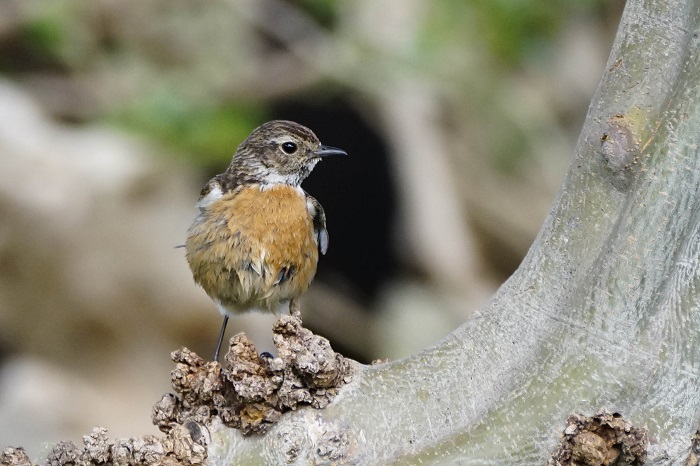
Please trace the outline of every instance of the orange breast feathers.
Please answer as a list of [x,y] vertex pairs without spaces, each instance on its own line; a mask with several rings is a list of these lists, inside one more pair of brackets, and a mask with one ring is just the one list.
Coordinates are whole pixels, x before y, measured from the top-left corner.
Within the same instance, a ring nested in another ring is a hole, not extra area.
[[266,311],[277,312],[282,302],[297,297],[306,291],[315,274],[318,260],[318,247],[314,232],[313,219],[307,208],[306,194],[300,189],[285,185],[272,186],[261,190],[258,184],[224,194],[221,198],[204,207],[188,232],[186,246],[187,258],[195,280],[207,293],[210,297],[220,302],[225,311],[236,313],[256,309]]

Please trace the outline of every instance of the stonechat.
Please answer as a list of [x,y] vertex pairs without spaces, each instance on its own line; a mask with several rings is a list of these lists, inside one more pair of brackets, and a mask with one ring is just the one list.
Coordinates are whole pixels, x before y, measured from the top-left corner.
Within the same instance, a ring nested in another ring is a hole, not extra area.
[[299,315],[298,297],[306,291],[315,275],[320,251],[324,255],[328,246],[325,213],[320,203],[299,186],[323,157],[335,155],[346,155],[345,151],[323,145],[310,129],[290,121],[276,120],[264,124],[254,130],[238,147],[227,170],[210,180],[202,190],[198,204],[199,212],[188,231],[186,243],[186,257],[195,280],[215,303],[224,317],[214,357],[217,362],[229,316],[250,311],[281,313],[287,307],[292,315]]

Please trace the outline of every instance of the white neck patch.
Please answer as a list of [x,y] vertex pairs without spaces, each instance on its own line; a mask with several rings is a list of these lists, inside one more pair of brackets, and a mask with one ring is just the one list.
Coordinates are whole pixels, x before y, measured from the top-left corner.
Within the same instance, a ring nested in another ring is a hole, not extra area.
[[294,186],[299,186],[301,181],[298,175],[283,175],[276,173],[269,173],[261,177],[261,185],[267,185],[284,184]]

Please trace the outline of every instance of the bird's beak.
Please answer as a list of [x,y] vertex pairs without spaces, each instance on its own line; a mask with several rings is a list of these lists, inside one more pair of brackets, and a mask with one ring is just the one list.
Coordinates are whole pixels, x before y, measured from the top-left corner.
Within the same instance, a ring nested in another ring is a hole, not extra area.
[[338,155],[347,155],[347,153],[340,149],[328,146],[321,145],[320,149],[313,152],[314,155],[318,157],[322,157]]

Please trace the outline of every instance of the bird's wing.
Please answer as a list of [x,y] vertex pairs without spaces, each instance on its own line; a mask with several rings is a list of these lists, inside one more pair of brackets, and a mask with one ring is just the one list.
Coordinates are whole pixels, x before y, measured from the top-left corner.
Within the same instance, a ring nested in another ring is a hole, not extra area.
[[322,206],[316,199],[307,193],[306,194],[306,201],[307,209],[313,220],[314,231],[320,252],[325,255],[328,248],[329,236],[326,227],[326,217]]
[[217,176],[213,178],[202,188],[197,206],[202,212],[209,206],[218,200],[223,196],[223,190],[222,185]]

